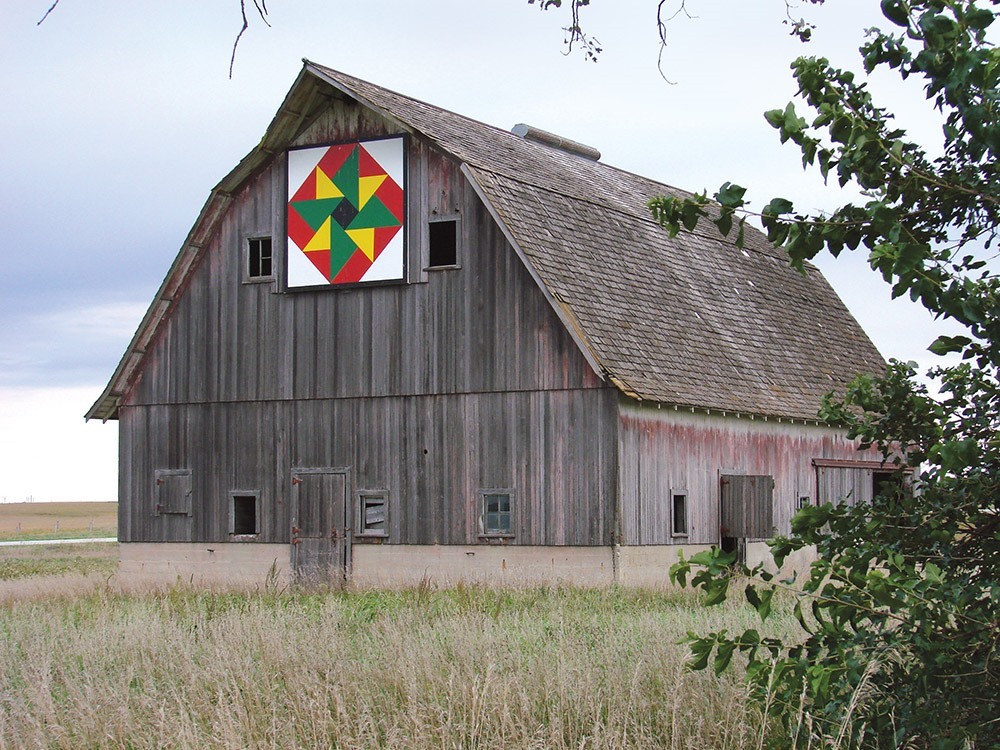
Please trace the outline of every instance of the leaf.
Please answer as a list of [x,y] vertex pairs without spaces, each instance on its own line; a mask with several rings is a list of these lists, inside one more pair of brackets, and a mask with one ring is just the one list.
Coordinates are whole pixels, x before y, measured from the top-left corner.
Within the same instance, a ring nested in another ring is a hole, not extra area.
[[987,9],[983,8],[972,8],[965,14],[965,22],[971,28],[978,30],[984,30],[990,26],[995,19],[994,13]]
[[738,208],[744,205],[743,197],[747,189],[727,181],[715,195],[716,201],[721,205],[728,208]]
[[727,211],[723,211],[719,218],[713,222],[719,229],[723,235],[728,236],[732,228],[733,221],[732,220],[732,213]]
[[713,671],[717,676],[727,669],[731,662],[736,645],[734,642],[726,640],[717,644],[716,651],[716,655],[713,661]]
[[954,336],[940,335],[928,348],[929,351],[939,356],[954,352],[962,351],[973,342],[970,338],[963,336]]
[[784,119],[783,111],[780,109],[775,109],[765,112],[764,116],[766,121],[775,128],[780,128]]
[[776,217],[793,212],[793,206],[792,202],[784,198],[777,197],[772,199],[762,211],[763,214],[770,217]]

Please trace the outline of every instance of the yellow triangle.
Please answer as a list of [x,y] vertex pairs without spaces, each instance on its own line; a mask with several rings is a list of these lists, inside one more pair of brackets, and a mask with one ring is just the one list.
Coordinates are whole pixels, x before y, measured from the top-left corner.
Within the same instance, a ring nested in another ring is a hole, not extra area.
[[303,249],[306,252],[317,250],[329,250],[331,247],[331,223],[332,219],[328,218]]
[[359,208],[363,208],[368,201],[374,194],[385,180],[387,176],[386,174],[378,175],[359,178]]
[[363,252],[370,261],[374,261],[374,228],[362,229],[346,230],[346,233]]
[[316,189],[316,199],[343,197],[343,194],[326,174],[318,168],[315,169]]

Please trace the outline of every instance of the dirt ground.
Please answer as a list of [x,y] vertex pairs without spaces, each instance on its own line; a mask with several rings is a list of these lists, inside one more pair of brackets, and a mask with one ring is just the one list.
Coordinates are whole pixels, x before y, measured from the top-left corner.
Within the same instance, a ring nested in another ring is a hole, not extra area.
[[102,533],[94,535],[105,536],[109,530],[114,531],[117,526],[117,502],[105,502],[74,503],[68,502],[40,503],[8,503],[0,504],[0,537],[40,534],[51,535],[58,532],[67,532],[73,536],[80,536],[82,532],[93,531]]

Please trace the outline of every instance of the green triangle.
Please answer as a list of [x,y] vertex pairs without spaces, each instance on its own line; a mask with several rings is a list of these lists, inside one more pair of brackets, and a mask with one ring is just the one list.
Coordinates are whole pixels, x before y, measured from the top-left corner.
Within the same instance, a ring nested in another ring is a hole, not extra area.
[[359,249],[353,241],[344,231],[341,227],[334,222],[331,222],[330,278],[333,280],[343,267]]
[[350,229],[379,228],[399,226],[400,222],[385,206],[377,197],[372,197],[355,217],[348,227]]
[[291,206],[313,231],[318,231],[344,198],[326,198],[322,199],[292,202]]
[[354,149],[333,178],[333,182],[336,186],[351,203],[353,206],[357,207],[359,203],[359,163],[358,148]]

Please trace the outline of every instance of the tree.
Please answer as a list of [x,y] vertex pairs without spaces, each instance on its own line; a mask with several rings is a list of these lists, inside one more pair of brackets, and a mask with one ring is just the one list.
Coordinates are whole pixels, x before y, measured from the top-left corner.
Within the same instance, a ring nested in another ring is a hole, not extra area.
[[[1000,747],[1000,383],[1000,289],[993,252],[1000,216],[997,152],[1000,147],[1000,55],[987,36],[996,19],[996,0],[880,0],[889,31],[870,29],[860,52],[863,71],[893,70],[903,82],[922,82],[928,102],[944,119],[937,157],[910,138],[853,72],[833,67],[822,57],[799,57],[791,65],[808,118],[791,103],[764,115],[781,137],[800,148],[804,168],[818,168],[823,179],[858,187],[863,197],[827,214],[797,213],[788,198],[774,198],[754,214],[743,187],[726,182],[710,200],[706,193],[687,199],[664,197],[650,201],[652,213],[670,232],[693,231],[705,219],[741,244],[747,216],[757,216],[771,241],[785,248],[796,268],[823,252],[867,251],[870,266],[890,284],[893,297],[908,295],[935,315],[961,323],[966,334],[936,339],[929,347],[934,353],[960,355],[962,361],[931,370],[941,392],[932,398],[910,365],[892,361],[885,373],[858,377],[844,394],[828,396],[819,414],[825,421],[846,426],[862,447],[879,446],[888,460],[921,469],[909,489],[902,481],[885,484],[870,506],[806,507],[792,521],[791,536],[770,542],[778,568],[791,552],[815,545],[818,557],[805,581],[780,580],[763,567],[736,566],[735,556],[714,549],[673,566],[671,578],[703,588],[706,604],[719,604],[736,583],[764,621],[772,616],[776,593],[785,590],[804,633],[794,644],[760,636],[759,632],[690,634],[694,668],[725,671],[737,652],[745,655],[747,679],[778,725],[771,742],[778,747]],[[574,14],[566,29],[568,48],[580,43],[593,60],[578,14],[589,0],[569,0]],[[813,25],[790,16],[791,33],[808,42]],[[666,44],[663,0],[657,4],[657,24]]]
[[921,469],[910,490],[900,482],[885,485],[870,506],[806,507],[793,519],[790,537],[772,540],[770,549],[779,568],[790,552],[815,544],[819,556],[805,582],[779,579],[760,566],[750,570],[716,548],[675,565],[671,578],[703,588],[708,604],[722,602],[736,581],[764,621],[772,616],[775,593],[787,589],[803,633],[801,641],[787,644],[751,629],[734,636],[724,632],[690,636],[694,667],[725,671],[736,652],[746,656],[748,679],[780,728],[776,746],[964,748],[1000,746],[1000,387],[1000,286],[991,249],[1000,226],[1000,180],[996,170],[1000,139],[1000,54],[987,37],[996,17],[997,0],[882,0],[881,9],[890,30],[870,29],[860,53],[864,71],[892,70],[905,82],[922,82],[929,103],[944,118],[939,156],[910,139],[854,72],[835,68],[822,57],[801,57],[791,64],[807,117],[792,103],[764,115],[781,137],[801,149],[803,165],[860,190],[863,197],[827,214],[797,213],[789,199],[774,198],[753,215],[744,188],[726,182],[710,201],[705,193],[689,199],[662,197],[649,203],[654,215],[672,235],[708,220],[740,244],[747,215],[758,216],[770,240],[785,248],[797,268],[821,252],[867,251],[870,266],[890,284],[893,296],[909,295],[937,316],[960,322],[966,334],[936,339],[929,348],[937,354],[959,354],[962,362],[933,369],[941,393],[932,399],[910,365],[892,361],[886,373],[860,377],[842,394],[826,398],[819,416],[844,427],[866,447],[878,445],[889,460]]

